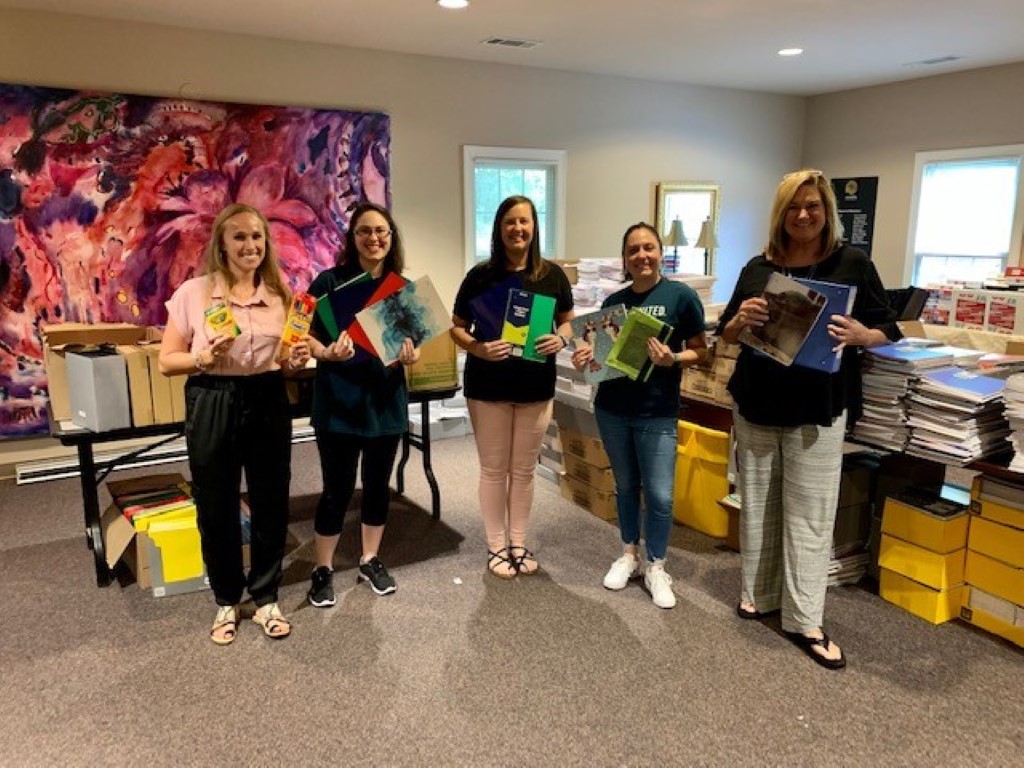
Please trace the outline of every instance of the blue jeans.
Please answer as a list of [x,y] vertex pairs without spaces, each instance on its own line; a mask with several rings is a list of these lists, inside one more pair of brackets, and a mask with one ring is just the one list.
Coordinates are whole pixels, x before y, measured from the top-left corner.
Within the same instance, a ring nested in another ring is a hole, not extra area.
[[671,528],[677,448],[677,422],[675,417],[624,417],[596,408],[595,415],[605,450],[610,460],[615,480],[618,520],[623,544],[638,545],[641,537],[641,487],[646,507],[646,515],[643,523],[648,561],[664,559]]

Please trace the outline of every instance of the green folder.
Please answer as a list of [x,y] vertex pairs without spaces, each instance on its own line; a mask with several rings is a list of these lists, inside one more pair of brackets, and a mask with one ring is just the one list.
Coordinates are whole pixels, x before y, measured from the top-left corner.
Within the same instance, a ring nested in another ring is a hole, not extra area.
[[607,365],[623,372],[631,379],[642,382],[647,380],[654,365],[649,356],[647,349],[647,339],[654,337],[666,344],[673,331],[672,327],[637,308],[631,308],[627,314],[625,323],[619,336],[609,353],[606,361]]
[[553,333],[553,327],[555,311],[555,298],[518,289],[510,289],[502,330],[501,339],[513,345],[512,355],[527,360],[540,362],[546,360],[546,356],[537,353],[535,349],[537,339],[541,336]]

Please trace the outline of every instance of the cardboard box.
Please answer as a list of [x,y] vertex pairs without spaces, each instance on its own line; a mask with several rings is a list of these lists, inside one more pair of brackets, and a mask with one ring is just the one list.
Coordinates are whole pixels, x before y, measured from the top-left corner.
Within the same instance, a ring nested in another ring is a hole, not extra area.
[[725,539],[725,545],[734,551],[740,552],[740,536],[739,531],[741,510],[741,506],[737,506],[728,495],[717,502],[727,516],[727,531]]
[[972,517],[967,542],[968,549],[978,552],[1015,568],[1024,568],[1024,530],[1014,528],[980,517]]
[[71,420],[75,425],[96,432],[111,431],[131,427],[127,372],[124,358],[113,348],[106,347],[68,352],[65,358],[71,410]]
[[[465,436],[472,433],[469,416],[459,416],[456,417],[430,418],[430,437],[432,441]],[[410,433],[415,436],[422,436],[422,416],[418,413],[410,413],[408,420]]]
[[891,536],[940,554],[944,554],[963,549],[967,544],[969,518],[966,507],[941,499],[931,501],[931,509],[950,513],[946,516],[936,514],[924,505],[929,504],[927,494],[915,495],[908,489],[901,492],[900,498],[892,497],[886,500],[882,520],[882,532]]
[[563,458],[566,474],[600,491],[607,493],[614,493],[615,489],[614,477],[610,468],[598,467],[571,453],[564,453]]
[[982,330],[986,328],[989,304],[989,297],[986,291],[978,290],[958,290],[954,290],[953,303],[954,301],[953,313],[950,324],[954,327]]
[[596,468],[602,469],[610,467],[610,461],[599,437],[594,437],[563,426],[559,432],[559,439],[562,448],[563,456],[573,456]]
[[1024,605],[1024,569],[1000,562],[988,556],[972,550],[967,550],[966,563],[966,582],[990,594],[1018,605]]
[[563,497],[570,500],[583,507],[599,518],[613,522],[617,520],[617,507],[615,494],[601,491],[567,475],[562,475],[560,482],[561,493]]
[[445,333],[421,346],[419,362],[406,368],[408,386],[411,391],[421,391],[453,388],[459,386],[456,346],[450,335]]
[[698,367],[689,367],[683,371],[680,390],[683,395],[705,400],[729,407],[733,405],[732,397],[727,388],[729,377],[717,374],[712,370],[708,370]]
[[878,562],[880,567],[897,573],[935,590],[947,590],[964,582],[966,548],[945,554],[941,554],[892,537],[883,533],[881,537]]
[[1014,335],[1024,334],[1024,295],[1018,292],[1000,291],[993,291],[989,297],[988,312],[984,329],[989,332]]
[[148,356],[144,348],[136,345],[117,345],[116,349],[119,355],[124,359],[127,373],[132,425],[139,427],[155,424],[154,415],[151,378],[149,367]]
[[957,617],[960,612],[963,588],[958,585],[942,590],[932,589],[900,574],[883,567],[880,572],[879,581],[879,593],[882,598],[933,624],[940,624]]
[[148,332],[145,327],[123,323],[101,323],[97,324],[75,323],[44,325],[41,330],[44,347],[44,358],[47,376],[51,415],[55,422],[69,421],[72,417],[65,356],[67,352],[101,344],[133,344],[145,339]]
[[[130,425],[141,426],[184,421],[184,387],[187,376],[166,377],[158,371],[157,360],[162,333],[159,329],[122,323],[108,324],[67,323],[43,327],[42,331],[52,417],[55,422],[72,419],[66,360],[67,354],[103,344],[111,345],[125,358],[127,381],[132,418]],[[148,385],[154,402],[151,409],[145,402],[143,393]],[[144,355],[148,366],[143,368],[141,355]]]
[[961,608],[959,616],[961,620],[1004,638],[1024,648],[1024,608],[989,594],[973,586],[966,586],[963,591]]
[[1020,491],[1019,496],[1017,487],[1007,484],[993,481],[983,475],[978,475],[973,480],[971,496],[971,514],[1016,529],[1024,529],[1024,491]]

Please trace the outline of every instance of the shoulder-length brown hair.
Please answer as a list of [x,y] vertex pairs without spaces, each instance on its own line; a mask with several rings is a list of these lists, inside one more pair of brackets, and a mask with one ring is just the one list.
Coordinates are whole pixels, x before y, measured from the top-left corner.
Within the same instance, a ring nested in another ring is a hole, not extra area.
[[404,269],[404,248],[399,230],[391,214],[386,208],[371,202],[363,202],[356,207],[351,215],[346,233],[343,247],[337,256],[336,265],[349,267],[354,271],[359,270],[358,251],[355,240],[355,231],[362,216],[369,212],[376,212],[384,218],[390,231],[390,247],[383,261],[382,276],[390,272],[401,274]]
[[494,269],[504,271],[507,265],[507,256],[502,236],[502,222],[507,212],[517,205],[524,204],[528,205],[533,219],[533,238],[530,244],[527,257],[526,274],[529,280],[536,281],[546,275],[550,267],[548,263],[542,258],[539,243],[540,236],[538,219],[535,205],[530,198],[518,194],[507,198],[501,203],[496,211],[492,227],[490,264]]
[[769,260],[782,263],[785,259],[789,243],[789,237],[785,230],[785,219],[788,209],[800,188],[806,185],[813,185],[819,192],[824,208],[824,227],[821,234],[821,251],[823,256],[829,255],[842,244],[843,229],[838,213],[836,199],[829,180],[819,169],[803,169],[785,175],[777,188],[771,211],[770,222],[769,241],[764,252]]
[[263,229],[264,239],[264,257],[256,271],[256,282],[264,284],[269,291],[279,296],[287,307],[291,301],[291,292],[282,278],[275,248],[271,239],[269,225],[262,213],[253,207],[237,202],[224,208],[214,220],[211,236],[204,251],[205,265],[204,273],[210,276],[211,284],[217,275],[221,276],[229,289],[236,282],[229,268],[223,239],[226,221],[239,214],[252,213],[258,218]]

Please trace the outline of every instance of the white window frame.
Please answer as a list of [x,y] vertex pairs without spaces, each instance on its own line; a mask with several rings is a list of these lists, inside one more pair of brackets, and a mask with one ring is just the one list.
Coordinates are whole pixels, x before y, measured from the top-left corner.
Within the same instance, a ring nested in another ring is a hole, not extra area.
[[1005,266],[1019,266],[1022,261],[1022,228],[1024,228],[1024,144],[1008,145],[919,152],[915,153],[915,164],[911,207],[904,268],[904,280],[906,285],[917,285],[917,253],[915,247],[922,182],[925,166],[938,162],[950,162],[1017,157],[1020,161],[1018,177],[1017,197],[1011,229],[1011,236]]
[[475,171],[479,161],[507,163],[511,166],[520,165],[544,165],[553,169],[555,175],[553,187],[555,192],[554,207],[548,206],[548,215],[554,217],[547,223],[553,226],[554,253],[541,253],[547,259],[565,259],[565,243],[567,152],[563,150],[553,150],[465,145],[463,149],[464,217],[464,254],[466,271],[478,263],[476,256],[476,200]]

